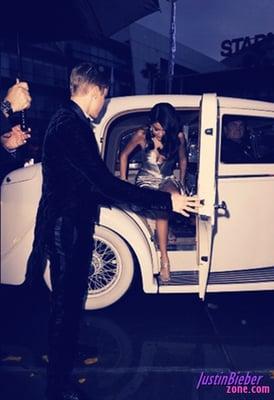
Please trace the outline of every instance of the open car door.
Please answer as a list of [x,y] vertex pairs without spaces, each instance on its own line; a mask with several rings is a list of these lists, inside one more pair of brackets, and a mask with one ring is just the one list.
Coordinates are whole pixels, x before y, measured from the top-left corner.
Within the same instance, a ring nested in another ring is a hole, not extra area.
[[217,105],[217,98],[216,94],[204,94],[202,97],[200,111],[200,152],[198,175],[198,195],[201,200],[203,205],[200,210],[198,217],[198,227],[197,231],[198,251],[199,285],[199,298],[204,299],[206,291],[207,283],[211,264],[213,239],[215,231],[215,217],[216,179],[216,153],[217,131],[217,116],[218,112]]

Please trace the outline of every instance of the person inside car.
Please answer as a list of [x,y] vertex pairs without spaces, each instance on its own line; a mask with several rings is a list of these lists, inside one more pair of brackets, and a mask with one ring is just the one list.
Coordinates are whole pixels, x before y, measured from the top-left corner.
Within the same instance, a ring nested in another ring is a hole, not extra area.
[[251,147],[248,143],[248,141],[245,124],[241,116],[225,116],[223,119],[223,132],[221,152],[221,161],[225,163],[251,163],[256,162]]
[[[171,193],[178,192],[184,192],[184,183],[187,161],[185,149],[185,135],[180,131],[178,117],[175,109],[170,103],[157,103],[151,110],[149,114],[149,123],[147,127],[139,129],[133,136],[120,155],[120,178],[125,181],[129,156],[139,146],[142,152],[142,165],[136,177],[136,186],[163,191]],[[156,229],[161,256],[161,262],[160,277],[163,282],[168,282],[170,279],[170,265],[167,252],[168,234],[168,213],[156,219]],[[180,179],[179,182],[173,174],[177,161],[179,161]]]

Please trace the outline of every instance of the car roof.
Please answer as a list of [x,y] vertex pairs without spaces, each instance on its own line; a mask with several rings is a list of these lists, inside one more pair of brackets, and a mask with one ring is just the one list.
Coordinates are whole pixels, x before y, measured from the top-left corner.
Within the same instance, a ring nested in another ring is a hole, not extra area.
[[[163,102],[167,102],[178,108],[199,108],[202,97],[202,95],[180,95],[166,94],[164,95],[136,95],[132,96],[116,97],[108,99],[106,101],[103,115],[100,121],[100,128],[104,127],[114,116],[116,117],[125,113],[129,113],[137,111],[147,111],[153,107],[156,103]],[[229,108],[247,110],[270,111],[274,112],[274,103],[254,100],[237,98],[218,96],[218,103],[221,108],[230,109]],[[96,130],[96,124],[95,126],[95,132]]]

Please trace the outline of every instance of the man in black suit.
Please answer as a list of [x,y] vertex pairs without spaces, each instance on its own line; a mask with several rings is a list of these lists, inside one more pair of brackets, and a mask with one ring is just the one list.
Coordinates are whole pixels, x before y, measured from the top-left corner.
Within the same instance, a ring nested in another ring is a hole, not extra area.
[[139,188],[114,177],[105,165],[99,154],[96,141],[90,125],[91,119],[98,117],[108,91],[108,83],[103,74],[93,64],[82,64],[73,69],[70,79],[71,101],[58,110],[51,120],[45,137],[42,160],[43,182],[42,193],[37,216],[34,242],[39,248],[39,242],[46,245],[49,258],[52,288],[52,303],[49,327],[49,358],[47,388],[47,398],[51,400],[80,399],[80,395],[69,388],[69,380],[75,356],[81,312],[87,288],[88,275],[92,258],[94,225],[98,215],[98,207],[102,199],[110,204],[117,203],[134,203],[142,209],[151,209],[162,212],[174,210],[185,214],[189,211],[197,211],[198,200],[181,196],[177,193],[172,196],[168,193]]

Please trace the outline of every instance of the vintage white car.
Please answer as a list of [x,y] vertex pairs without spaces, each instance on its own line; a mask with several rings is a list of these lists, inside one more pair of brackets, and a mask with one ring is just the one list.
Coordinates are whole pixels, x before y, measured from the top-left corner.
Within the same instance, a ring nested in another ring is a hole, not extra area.
[[[187,219],[176,214],[170,223],[173,236],[168,246],[171,265],[171,281],[164,285],[158,280],[159,264],[159,251],[152,221],[129,211],[118,208],[102,208],[99,223],[95,230],[96,244],[93,259],[95,270],[89,277],[89,289],[86,304],[86,309],[98,309],[112,304],[124,295],[133,280],[134,269],[139,269],[143,288],[146,293],[197,293],[202,300],[207,292],[274,290],[274,205],[274,103],[219,97],[213,93],[200,96],[177,95],[137,96],[110,99],[106,105],[106,111],[94,131],[102,156],[109,168],[115,175],[119,176],[119,152],[136,129],[146,123],[149,110],[157,102],[170,102],[178,111],[187,141],[188,164],[187,183],[189,192],[198,194],[204,205],[196,218]],[[2,183],[1,204],[1,283],[19,284],[23,281],[27,259],[31,249],[36,212],[41,190],[41,164],[36,164],[10,173]],[[241,160],[222,160],[224,123],[226,118],[244,121],[245,140],[242,146],[246,156]],[[133,155],[129,165],[129,175],[132,183],[139,167],[138,153]],[[45,273],[46,282],[50,287],[48,267]]]

